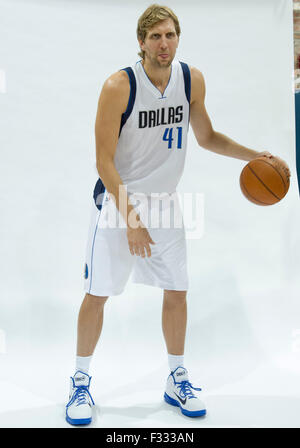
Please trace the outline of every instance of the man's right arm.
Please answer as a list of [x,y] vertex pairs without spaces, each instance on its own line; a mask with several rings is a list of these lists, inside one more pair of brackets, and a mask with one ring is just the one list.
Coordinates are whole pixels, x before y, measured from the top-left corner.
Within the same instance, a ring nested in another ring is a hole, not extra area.
[[139,221],[139,217],[129,200],[126,189],[125,189],[121,178],[114,164],[114,158],[118,141],[120,128],[121,118],[127,107],[130,93],[130,86],[128,76],[125,71],[120,71],[110,76],[104,83],[99,99],[95,127],[96,153],[96,164],[99,175],[105,187],[115,201],[116,206],[123,217],[128,229],[127,232],[130,253],[144,256],[144,247],[149,257],[151,254],[149,243],[154,244],[147,230],[143,228],[132,229],[131,226],[135,224]]
[[116,206],[122,215],[127,226],[128,223],[128,216],[131,211],[130,207],[121,207],[122,204],[127,203],[128,199],[126,192],[122,193],[122,188],[120,193],[127,196],[120,197],[119,185],[124,185],[114,164],[114,158],[119,136],[121,117],[126,109],[130,91],[129,83],[127,74],[123,71],[111,75],[105,82],[99,98],[95,126],[96,156],[96,164],[99,175],[107,190],[113,197],[116,202]]

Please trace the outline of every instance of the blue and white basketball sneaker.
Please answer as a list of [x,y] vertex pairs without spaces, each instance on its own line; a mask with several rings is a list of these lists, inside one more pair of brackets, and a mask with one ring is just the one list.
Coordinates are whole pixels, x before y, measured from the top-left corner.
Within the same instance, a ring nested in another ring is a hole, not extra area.
[[92,419],[92,405],[94,405],[94,402],[90,393],[89,389],[91,377],[87,374],[78,370],[73,377],[69,377],[71,378],[70,385],[69,402],[66,406],[66,418],[67,422],[73,425],[80,425],[87,424],[91,423]]
[[[164,400],[169,404],[175,406],[180,407],[182,414],[183,414],[189,417],[197,417],[205,415],[206,411],[204,403],[200,400],[198,392],[202,389],[193,387],[188,378],[188,374],[187,370],[183,367],[179,367],[169,374],[167,381],[166,390],[164,396]],[[197,391],[195,395],[194,391]]]

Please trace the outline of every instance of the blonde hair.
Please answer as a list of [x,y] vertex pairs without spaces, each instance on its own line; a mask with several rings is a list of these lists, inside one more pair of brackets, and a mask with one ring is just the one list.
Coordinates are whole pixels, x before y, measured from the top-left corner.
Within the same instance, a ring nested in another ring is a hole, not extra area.
[[[158,23],[169,18],[173,20],[175,27],[176,33],[179,38],[181,31],[178,18],[175,14],[169,7],[165,6],[161,6],[157,4],[153,4],[148,7],[140,17],[138,21],[137,30],[137,36],[138,40],[142,40],[144,42],[148,31],[154,26]],[[145,56],[145,53],[142,49],[138,54],[143,60]]]

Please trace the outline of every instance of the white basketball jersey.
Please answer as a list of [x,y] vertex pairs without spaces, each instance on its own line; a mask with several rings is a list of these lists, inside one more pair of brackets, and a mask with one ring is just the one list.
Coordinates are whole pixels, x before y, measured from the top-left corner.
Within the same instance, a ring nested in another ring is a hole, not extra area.
[[130,83],[130,96],[127,109],[122,118],[119,137],[114,160],[116,168],[129,193],[174,193],[183,172],[185,161],[190,110],[190,98],[191,80],[188,65],[177,60],[173,60],[171,67],[171,75],[167,86],[163,94],[154,85],[147,76],[141,61],[132,66],[125,69],[129,77]]

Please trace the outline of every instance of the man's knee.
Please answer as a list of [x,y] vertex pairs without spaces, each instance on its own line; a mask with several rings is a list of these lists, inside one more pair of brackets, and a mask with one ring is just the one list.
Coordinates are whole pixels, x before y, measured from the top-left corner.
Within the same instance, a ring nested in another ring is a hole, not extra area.
[[164,301],[169,304],[175,305],[184,304],[186,301],[187,291],[166,290],[164,290],[164,291]]
[[100,307],[104,305],[108,298],[108,296],[97,296],[86,293],[84,301],[85,300],[88,304],[98,306]]

